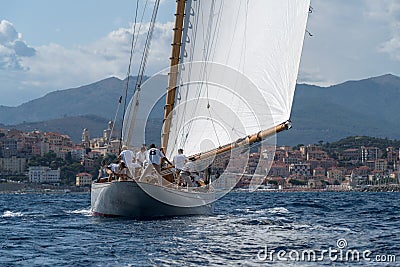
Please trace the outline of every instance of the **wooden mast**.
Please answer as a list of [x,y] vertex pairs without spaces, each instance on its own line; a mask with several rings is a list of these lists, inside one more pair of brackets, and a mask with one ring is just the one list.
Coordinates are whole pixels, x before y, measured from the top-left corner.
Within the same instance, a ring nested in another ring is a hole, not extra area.
[[170,60],[170,70],[168,80],[168,85],[166,97],[166,104],[164,110],[164,121],[162,135],[161,146],[166,150],[167,149],[170,130],[171,124],[171,113],[174,107],[177,86],[178,72],[178,66],[180,59],[180,51],[182,39],[183,25],[185,13],[186,0],[177,0],[175,19],[174,34],[172,46],[172,54]]

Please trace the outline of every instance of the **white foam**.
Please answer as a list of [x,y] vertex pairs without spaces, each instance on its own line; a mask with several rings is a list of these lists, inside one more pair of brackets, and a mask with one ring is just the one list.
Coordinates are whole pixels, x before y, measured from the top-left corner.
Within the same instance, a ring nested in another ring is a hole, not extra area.
[[283,207],[274,207],[276,208],[272,208],[268,209],[268,212],[271,213],[289,213],[289,210]]
[[86,216],[90,216],[92,215],[92,211],[89,209],[81,209],[79,210],[65,211],[66,213],[71,214],[80,214]]
[[19,217],[25,216],[24,215],[24,214],[20,212],[5,211],[1,217],[4,218]]

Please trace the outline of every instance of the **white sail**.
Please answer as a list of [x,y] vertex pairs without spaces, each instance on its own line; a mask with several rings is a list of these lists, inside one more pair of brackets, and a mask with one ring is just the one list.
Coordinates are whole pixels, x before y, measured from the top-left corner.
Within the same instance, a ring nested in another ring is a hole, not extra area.
[[181,67],[175,108],[173,112],[167,152],[168,157],[174,155],[178,148],[183,148],[188,156],[227,144],[245,136],[272,127],[289,119],[292,105],[309,8],[310,0],[236,0],[202,1],[190,0],[187,3],[181,60],[184,65]]
[[[168,71],[164,70],[146,81],[141,85],[141,90],[136,92],[128,104],[123,124],[122,139],[125,145],[138,148],[150,140],[146,135],[146,129],[154,130],[154,120],[161,124],[159,117],[159,115],[152,115],[153,113],[160,114],[162,113],[162,108],[165,101],[163,98],[165,95],[165,89],[167,86],[167,75]],[[158,102],[162,100],[162,104]],[[151,134],[149,135],[153,136],[156,134]]]

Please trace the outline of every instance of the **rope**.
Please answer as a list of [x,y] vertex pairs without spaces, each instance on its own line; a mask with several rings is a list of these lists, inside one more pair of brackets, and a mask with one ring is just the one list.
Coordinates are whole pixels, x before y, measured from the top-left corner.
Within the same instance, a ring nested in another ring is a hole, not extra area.
[[147,62],[149,52],[151,44],[152,37],[155,24],[155,21],[157,16],[160,0],[156,0],[155,2],[151,20],[145,44],[141,61],[138,73],[138,77],[136,85],[136,88],[140,88],[145,70]]
[[[143,51],[141,62],[138,72],[137,79],[135,87],[135,93],[133,101],[135,101],[131,121],[132,121],[130,128],[129,127],[128,132],[130,132],[133,127],[134,123],[136,119],[137,109],[138,109],[140,96],[141,86],[146,65],[149,51],[150,49],[151,40],[154,28],[155,21],[157,14],[158,9],[160,0],[157,0],[154,7],[150,25],[145,44]],[[139,29],[139,33],[141,28],[144,15],[144,12],[143,12]],[[146,0],[146,2],[145,9],[146,9],[148,1],[149,0]],[[121,129],[121,136],[122,138],[122,133],[123,127]],[[136,47],[137,38],[134,46]]]
[[134,52],[135,37],[136,33],[137,20],[139,5],[139,0],[137,0],[136,5],[134,21],[134,29],[132,35],[129,63],[128,67],[125,92],[124,104],[124,108],[123,112],[121,129],[120,136],[119,148],[119,152],[121,152],[122,148],[122,140],[123,126],[124,118],[125,120],[127,101],[128,93],[130,77],[131,68]]
[[[129,85],[131,69],[132,64],[133,60],[133,56],[136,50],[136,46],[137,44],[138,38],[135,38],[135,37],[141,29],[143,24],[144,15],[147,8],[148,2],[148,0],[146,0],[139,25],[139,29],[137,31],[137,21],[139,6],[139,0],[137,0],[134,21],[134,29],[132,35],[131,47],[130,52],[130,56],[127,74],[125,93],[124,109],[123,114],[121,130],[121,135],[120,139],[119,150],[121,150],[122,144],[122,139],[123,123],[125,118],[127,105],[127,93],[129,89]],[[122,102],[123,93],[121,93],[121,95],[119,99],[117,109],[114,118],[114,122],[112,127],[110,136],[108,142],[108,146],[110,145],[112,134],[114,131],[115,126],[120,106]]]

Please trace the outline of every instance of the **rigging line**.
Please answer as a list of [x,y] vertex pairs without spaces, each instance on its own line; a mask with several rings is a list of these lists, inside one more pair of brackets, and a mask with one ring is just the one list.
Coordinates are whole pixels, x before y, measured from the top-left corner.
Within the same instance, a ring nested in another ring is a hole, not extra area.
[[[246,41],[243,41],[242,46],[242,53],[239,62],[238,68],[240,71],[240,66],[242,66],[242,68],[241,72],[244,73],[245,66],[246,60],[246,49],[247,49],[246,45]],[[249,0],[247,0],[245,7],[245,17],[244,30],[243,37],[244,35],[244,40],[247,40],[247,34],[248,22],[249,4]]]
[[211,112],[209,108],[208,109],[209,116],[211,119],[211,121],[215,135],[217,139],[218,145],[221,146],[221,141],[220,143],[219,137],[216,130],[215,123],[211,114]]
[[[134,105],[133,114],[131,119],[131,123],[129,124],[129,128],[126,130],[128,133],[126,137],[126,140],[130,140],[130,133],[132,132],[132,128],[134,128],[134,124],[139,103],[140,96],[139,91],[140,93],[140,87],[139,90],[135,90],[135,93],[132,101],[135,101],[136,104]],[[136,18],[135,20],[133,37],[139,34],[143,25],[143,22],[144,16],[146,12],[149,0],[146,0],[145,4],[143,8],[141,19],[139,24],[139,28],[136,32],[136,27],[137,23],[136,22]],[[135,53],[137,44],[139,37],[138,39],[138,35],[135,39],[133,49],[133,56]],[[123,124],[121,130],[121,136],[122,138],[122,133],[124,130],[124,125],[125,117],[124,115]],[[129,80],[130,76],[130,70],[129,70],[127,75]],[[127,85],[127,89],[128,91],[129,82],[128,80]],[[132,58],[132,60],[130,62],[134,60]],[[133,43],[133,38],[132,41]]]
[[111,131],[110,136],[108,140],[107,147],[110,146],[111,141],[112,137],[112,134],[114,130],[118,114],[119,109],[122,101],[122,94],[119,98],[119,99],[116,111],[113,122],[111,129]]
[[[219,5],[218,15],[216,21],[213,15],[217,9],[216,5],[213,1],[210,8],[210,13],[208,14],[209,18],[207,28],[204,24],[204,20],[202,20],[203,24],[203,30],[206,29],[206,32],[202,34],[206,37],[207,42],[203,45],[203,61],[200,75],[203,77],[204,82],[199,83],[197,90],[197,100],[194,108],[197,110],[199,103],[200,96],[203,89],[201,89],[205,87],[207,103],[207,109],[213,128],[219,147],[221,145],[218,134],[216,130],[215,123],[211,114],[210,109],[209,93],[208,78],[208,70],[207,72],[208,61],[210,57],[212,52],[212,48],[216,40],[219,27],[214,32],[213,30],[214,20],[216,25],[220,25],[222,4]],[[191,128],[191,125],[188,126]]]
[[[157,0],[155,3],[149,28],[146,39],[145,46],[144,45],[143,52],[141,62],[139,67],[138,72],[135,88],[135,93],[134,97],[132,101],[135,101],[133,110],[132,115],[131,123],[129,128],[128,133],[130,133],[136,119],[136,116],[139,103],[141,87],[140,87],[143,79],[143,75],[145,70],[148,54],[151,42],[152,35],[159,5],[160,0]],[[139,29],[139,33],[142,26],[143,19],[145,11],[147,7],[148,0],[146,0],[146,3],[143,12]],[[136,41],[134,47],[136,47],[136,43],[138,38],[136,38]]]
[[123,125],[126,113],[127,99],[129,86],[131,67],[133,58],[134,50],[135,39],[137,23],[137,19],[139,6],[139,0],[137,0],[136,5],[134,21],[134,29],[133,29],[131,45],[129,62],[128,66],[126,84],[125,93],[124,106],[122,119],[122,123],[120,137],[119,149],[121,152],[122,147],[122,143]]
[[[191,21],[189,16],[189,24],[191,23],[192,27],[190,29],[188,24],[187,28],[186,26],[188,32],[187,35],[190,41],[190,48],[187,52],[189,56],[186,62],[185,68],[187,69],[186,77],[191,77],[193,68],[194,56],[194,52],[196,48],[196,43],[198,39],[199,31],[197,30],[199,25],[200,15],[199,15],[202,11],[201,7],[204,2],[200,1],[191,2],[191,9],[193,12],[193,16],[191,11],[189,15],[195,18]],[[189,94],[189,85],[179,86],[179,92],[181,95],[180,103],[184,104],[182,109],[181,107],[182,112],[182,116],[177,119],[177,124],[176,128],[181,129],[184,127],[186,115],[189,113],[188,108],[187,102]],[[187,141],[188,135],[190,128],[186,130],[186,135],[184,130],[182,133],[182,137],[178,145],[182,148]],[[183,80],[181,75],[181,84],[183,84]],[[184,91],[183,99],[181,91]],[[186,50],[186,43],[185,48]],[[182,88],[185,87],[185,89]]]
[[[198,12],[194,11],[196,22],[193,26],[193,28],[192,32],[194,33],[194,37],[192,41],[191,50],[191,57],[189,61],[187,62],[190,62],[189,75],[188,77],[191,77],[193,62],[195,47],[196,42],[198,33],[198,27],[200,19],[201,18],[203,18],[203,9],[201,8],[202,2],[204,5],[204,2],[199,1],[197,4],[197,11]],[[186,91],[186,98],[184,110],[184,113],[194,114],[197,107],[197,104],[195,106],[191,107],[191,112],[187,111],[187,98],[189,94],[189,91],[190,85],[188,85]],[[184,137],[181,141],[181,148],[182,146],[183,148],[187,141],[188,137],[192,124],[193,123],[189,123],[187,127],[187,131],[185,136]],[[185,116],[182,116],[182,117],[180,125],[187,123],[184,120]],[[197,103],[198,101],[199,97],[197,97]],[[204,31],[203,33],[203,38],[204,36]],[[203,20],[202,21],[204,24]]]
[[[198,13],[198,18],[202,17],[201,21],[203,25],[202,30],[203,30],[202,35],[203,33],[204,40],[208,40],[203,44],[203,51],[201,67],[200,71],[199,76],[204,78],[206,75],[207,60],[209,56],[210,52],[210,46],[211,42],[210,41],[212,33],[212,28],[214,19],[212,14],[215,9],[215,3],[214,0],[211,4],[207,22],[207,27],[205,27],[205,22],[204,20],[205,16],[203,12],[203,9],[201,9],[201,13],[202,14]],[[192,108],[191,110],[191,114],[194,114],[198,108],[199,103],[202,90],[203,86],[204,88],[203,82],[200,82],[197,87],[196,92],[197,97],[196,98],[195,104]],[[188,133],[192,127],[192,123],[189,123],[188,128]],[[186,144],[188,135],[187,134],[183,141],[184,144],[185,142]]]
[[160,0],[156,0],[155,2],[151,20],[148,31],[145,44],[141,61],[139,69],[137,82],[136,85],[136,89],[140,88],[143,79],[143,75],[145,71],[146,66],[152,38],[153,33],[156,19],[158,11]]
[[[205,83],[206,88],[207,106],[208,112],[211,119],[212,124],[215,136],[216,136],[217,140],[219,146],[221,146],[221,143],[216,129],[214,120],[210,110],[210,104],[209,93],[208,76],[208,72],[205,72],[204,74],[206,81],[206,85]],[[223,4],[223,1],[220,5],[216,22],[216,27],[213,38],[212,39],[210,44],[209,45],[209,46],[210,51],[216,41],[217,39],[220,27],[219,28],[221,21],[221,16]],[[209,50],[208,57],[212,56]],[[212,34],[210,31],[210,35]],[[214,52],[215,54],[215,49]]]
[[[234,41],[234,39],[237,33],[238,25],[238,21],[240,20],[236,19],[235,23],[233,27],[234,31],[232,37],[230,41],[229,50],[228,48],[227,56],[225,61],[225,65],[228,65],[228,63],[231,53]],[[237,18],[238,18],[240,13],[242,2],[240,2],[240,5],[238,9],[237,8],[236,17]]]

